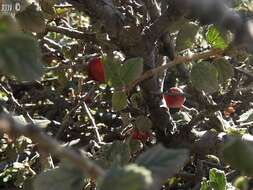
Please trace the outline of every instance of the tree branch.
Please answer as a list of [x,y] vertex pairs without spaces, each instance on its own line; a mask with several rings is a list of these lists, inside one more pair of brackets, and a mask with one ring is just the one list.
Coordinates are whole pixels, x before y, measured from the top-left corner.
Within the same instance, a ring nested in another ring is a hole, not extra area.
[[54,32],[62,34],[71,38],[80,39],[84,39],[90,41],[94,41],[95,38],[96,40],[96,35],[95,33],[87,32],[86,33],[81,31],[76,30],[71,28],[68,28],[60,26],[55,26],[47,25],[46,30],[48,32]]
[[163,33],[177,21],[184,16],[191,19],[195,19],[199,20],[203,24],[214,24],[224,29],[229,30],[235,34],[234,43],[245,46],[251,50],[253,49],[252,45],[253,37],[250,31],[252,24],[251,22],[245,22],[241,16],[233,10],[228,7],[223,1],[217,0],[172,0],[167,0],[169,5],[167,10],[165,14],[161,15],[150,27],[146,33],[148,39],[150,39],[155,42]]
[[84,102],[82,103],[88,116],[91,121],[91,123],[92,123],[96,138],[98,143],[101,144],[102,140],[97,127],[95,120],[92,115],[86,103]]
[[12,92],[8,91],[2,84],[0,84],[0,88],[8,97],[8,98],[12,104],[16,107],[18,111],[24,115],[28,122],[32,123],[33,124],[34,122],[32,118],[29,113],[25,110],[21,104],[17,101]]
[[11,117],[6,115],[2,115],[0,118],[0,131],[7,133],[16,135],[17,136],[22,135],[26,136],[30,138],[35,142],[38,143],[41,148],[47,152],[52,154],[62,159],[63,158],[68,159],[72,163],[79,169],[90,177],[94,179],[97,179],[104,176],[105,172],[103,169],[93,163],[87,158],[85,158],[80,155],[75,151],[72,149],[65,147],[61,146],[61,144],[55,140],[41,132],[41,130],[33,124],[24,126],[15,122]]
[[226,51],[218,49],[217,49],[213,49],[207,52],[198,53],[191,56],[179,56],[175,57],[175,59],[167,64],[163,65],[147,71],[138,79],[133,82],[133,83],[129,85],[128,90],[132,89],[132,88],[142,81],[147,79],[165,70],[175,66],[176,65],[183,63],[190,63],[190,62],[202,59],[206,59],[212,57],[220,56],[221,55]]

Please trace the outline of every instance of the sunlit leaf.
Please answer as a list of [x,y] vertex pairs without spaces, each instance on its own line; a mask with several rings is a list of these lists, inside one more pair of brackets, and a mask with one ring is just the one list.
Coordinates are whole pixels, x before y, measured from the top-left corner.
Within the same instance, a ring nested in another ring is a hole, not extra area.
[[212,187],[216,190],[226,190],[226,184],[227,182],[226,177],[224,171],[216,169],[217,168],[214,168],[209,171],[209,181]]
[[119,111],[125,108],[126,108],[127,104],[127,94],[125,92],[117,91],[119,92],[114,92],[113,96],[112,97],[112,106],[115,111]]
[[209,27],[206,38],[207,38],[208,43],[214,48],[224,49],[228,46],[228,42],[225,39],[221,34],[217,28],[213,26],[212,26],[210,27]]

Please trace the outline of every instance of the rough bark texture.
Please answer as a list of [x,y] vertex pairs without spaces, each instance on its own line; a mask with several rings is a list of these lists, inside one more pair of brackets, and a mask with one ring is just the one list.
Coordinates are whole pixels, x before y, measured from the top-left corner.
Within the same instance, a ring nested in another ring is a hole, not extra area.
[[[171,29],[173,25],[182,22],[185,18],[192,19],[199,19],[202,24],[217,24],[221,27],[228,29],[235,33],[235,43],[242,45],[249,44],[252,40],[251,36],[246,24],[242,20],[239,15],[227,7],[225,3],[219,0],[206,0],[202,1],[194,0],[164,0],[160,1],[156,0],[148,1],[144,0],[134,1],[130,1],[127,3],[135,3],[144,11],[148,14],[148,21],[142,25],[137,23],[135,18],[121,12],[120,5],[125,4],[120,1],[104,0],[68,0],[68,2],[74,5],[79,10],[84,12],[91,17],[91,20],[100,26],[100,29],[108,34],[112,43],[118,47],[125,55],[127,57],[143,57],[144,61],[144,70],[146,71],[154,68],[161,64],[157,59],[156,53],[158,40]],[[161,97],[157,96],[156,93],[161,91],[158,78],[155,74],[154,76],[144,81],[140,84],[144,98],[149,109],[154,128],[157,132],[158,136],[165,137],[164,131],[172,131],[173,125],[170,115],[166,109],[160,108],[161,102]],[[161,140],[167,141],[169,138],[158,138]]]

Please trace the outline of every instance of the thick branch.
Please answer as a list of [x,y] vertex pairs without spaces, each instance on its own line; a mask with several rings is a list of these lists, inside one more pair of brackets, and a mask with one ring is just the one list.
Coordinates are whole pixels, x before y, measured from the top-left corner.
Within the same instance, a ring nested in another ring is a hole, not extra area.
[[90,177],[94,179],[104,176],[105,172],[103,169],[93,163],[87,158],[83,157],[73,150],[69,148],[64,147],[59,143],[55,140],[41,132],[39,128],[34,125],[30,124],[32,125],[23,126],[15,122],[11,117],[7,116],[2,116],[0,120],[0,130],[7,133],[17,135],[15,136],[22,135],[26,136],[30,138],[35,142],[39,144],[39,146],[49,153],[53,154],[59,158],[63,158],[67,159],[73,163],[76,167],[82,171]]
[[249,45],[251,45],[253,40],[252,33],[251,35],[250,29],[252,24],[249,22],[245,22],[241,16],[233,10],[228,7],[223,1],[217,0],[172,0],[168,0],[168,10],[153,23],[149,29],[146,35],[150,37],[147,37],[155,42],[163,33],[167,31],[169,27],[173,25],[177,21],[184,15],[188,18],[195,19],[199,20],[202,24],[214,24],[224,29],[229,30],[235,34],[235,40],[236,44],[244,45],[252,49]]
[[186,13],[184,9],[183,10],[181,6],[179,6],[179,2],[173,0],[168,3],[169,5],[167,9],[168,10],[164,10],[163,14],[154,21],[149,28],[148,27],[145,33],[146,33],[146,37],[151,43],[155,43],[155,41],[161,37],[165,32],[169,31],[171,27],[182,20],[184,20],[184,17],[183,17]]

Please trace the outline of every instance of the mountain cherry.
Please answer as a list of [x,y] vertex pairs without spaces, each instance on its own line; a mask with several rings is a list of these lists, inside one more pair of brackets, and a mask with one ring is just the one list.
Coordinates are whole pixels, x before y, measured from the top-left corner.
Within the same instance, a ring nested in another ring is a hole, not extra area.
[[164,97],[167,107],[170,108],[181,108],[183,105],[186,99],[185,98],[183,95],[183,93],[182,89],[175,87],[170,88],[165,94],[164,92],[163,96]]
[[105,81],[104,66],[103,62],[102,64],[102,59],[97,57],[96,57],[92,59],[91,59],[88,64],[88,76],[92,79],[98,82],[102,82],[101,83]]
[[150,137],[151,136],[150,133],[146,132],[134,131],[132,134],[132,138],[136,140],[139,140],[143,142],[146,142]]

